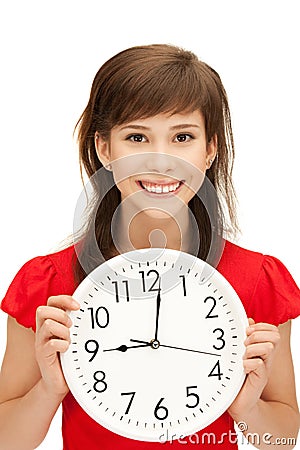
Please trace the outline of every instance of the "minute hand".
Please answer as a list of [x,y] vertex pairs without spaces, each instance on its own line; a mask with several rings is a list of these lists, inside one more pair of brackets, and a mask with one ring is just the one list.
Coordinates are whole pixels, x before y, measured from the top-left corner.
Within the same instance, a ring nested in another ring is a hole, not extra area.
[[158,332],[158,326],[159,318],[160,306],[161,300],[160,289],[160,285],[159,288],[156,301],[156,316],[155,333],[155,340],[157,340]]
[[[221,355],[219,354],[208,352],[192,349],[185,348],[181,347],[168,345],[162,344],[160,344],[159,347],[162,347],[174,349],[185,351],[193,352],[203,354],[215,356],[221,357]],[[130,341],[142,344],[147,344],[147,341],[136,340],[134,339],[130,339]]]
[[164,347],[174,349],[186,351],[198,353],[209,355],[216,356],[220,357],[222,355],[213,353],[202,351],[201,351],[193,349],[184,348],[180,347],[167,345],[163,344],[160,344],[160,347]]

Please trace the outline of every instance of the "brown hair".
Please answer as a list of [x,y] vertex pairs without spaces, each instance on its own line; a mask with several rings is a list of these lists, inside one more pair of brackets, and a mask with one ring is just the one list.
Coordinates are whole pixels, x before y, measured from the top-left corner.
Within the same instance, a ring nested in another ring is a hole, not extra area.
[[[179,113],[200,110],[204,116],[207,142],[214,136],[217,136],[218,150],[217,157],[207,172],[207,176],[213,185],[221,201],[227,208],[228,226],[234,234],[238,229],[236,218],[235,201],[235,194],[232,182],[232,168],[234,157],[234,147],[227,95],[217,72],[196,57],[192,52],[170,45],[149,45],[133,47],[123,51],[109,59],[98,71],[93,81],[89,101],[77,124],[81,171],[83,167],[89,177],[102,167],[95,149],[94,139],[96,130],[105,140],[109,138],[112,127],[140,118],[146,118],[162,113]],[[97,243],[102,254],[107,260],[111,255],[114,247],[110,229],[112,216],[120,201],[120,193],[115,185],[103,199],[99,206],[96,201],[85,230],[85,237],[83,245],[83,251],[89,252],[89,229],[95,228]],[[201,245],[198,256],[206,260],[211,239],[211,224],[206,211],[200,199],[195,195],[189,204],[198,224]],[[85,276],[77,265],[78,282]],[[96,260],[91,265],[90,270],[98,264]],[[94,182],[96,192],[101,187]],[[220,203],[217,207],[220,215]]]

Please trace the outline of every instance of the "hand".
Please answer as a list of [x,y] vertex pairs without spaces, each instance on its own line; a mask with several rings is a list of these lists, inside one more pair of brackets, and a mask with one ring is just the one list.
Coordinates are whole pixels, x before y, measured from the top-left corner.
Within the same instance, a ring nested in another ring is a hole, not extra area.
[[220,357],[222,355],[213,353],[203,351],[185,348],[174,346],[157,343],[159,342],[156,340],[150,341],[149,343],[145,341],[130,339],[130,341],[134,342],[139,343],[150,346],[155,349],[162,347],[180,350],[186,351],[199,353],[209,355],[216,356]]
[[116,348],[102,350],[105,352],[110,351],[118,351],[125,352],[129,349],[135,348],[139,348],[144,347],[151,346],[151,344],[146,342],[144,343],[139,345],[129,346],[126,345],[122,345]]
[[255,323],[253,319],[249,319],[249,326],[246,330],[247,336],[245,343],[246,348],[244,356],[244,369],[247,376],[243,385],[238,395],[228,410],[228,411],[235,420],[239,421],[242,416],[243,419],[250,414],[251,409],[255,408],[267,383],[275,351],[280,339],[280,335],[277,327],[273,325],[265,323]]
[[161,300],[160,289],[160,279],[159,281],[159,288],[156,301],[156,319],[155,332],[155,336],[154,340],[157,341],[158,331],[158,326],[159,316]]
[[70,329],[72,322],[65,310],[77,310],[81,306],[70,296],[60,295],[58,296],[49,297],[47,305],[38,307],[36,313],[36,334],[35,345],[36,357],[41,373],[43,383],[46,390],[53,394],[62,396],[66,395],[69,390],[64,378],[61,367],[58,352],[64,352],[68,349],[70,342]]

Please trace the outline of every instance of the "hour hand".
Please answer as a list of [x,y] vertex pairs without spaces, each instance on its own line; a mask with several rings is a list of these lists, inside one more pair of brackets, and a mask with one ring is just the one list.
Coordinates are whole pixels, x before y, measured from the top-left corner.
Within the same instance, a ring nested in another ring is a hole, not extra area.
[[152,344],[145,342],[142,343],[138,345],[128,346],[124,344],[116,348],[106,349],[102,350],[105,352],[110,351],[116,351],[125,352],[129,349],[145,347],[149,346]]

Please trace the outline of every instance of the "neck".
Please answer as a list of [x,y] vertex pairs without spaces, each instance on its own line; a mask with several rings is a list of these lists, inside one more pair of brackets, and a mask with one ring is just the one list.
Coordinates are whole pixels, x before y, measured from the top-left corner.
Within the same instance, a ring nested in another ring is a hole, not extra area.
[[172,217],[165,213],[165,214],[158,210],[146,211],[141,211],[135,214],[127,208],[121,208],[115,219],[119,225],[111,228],[119,231],[113,235],[118,254],[119,253],[124,253],[135,249],[150,248],[150,247],[167,248],[188,252],[191,244],[191,228],[188,208],[183,208],[177,215]]

